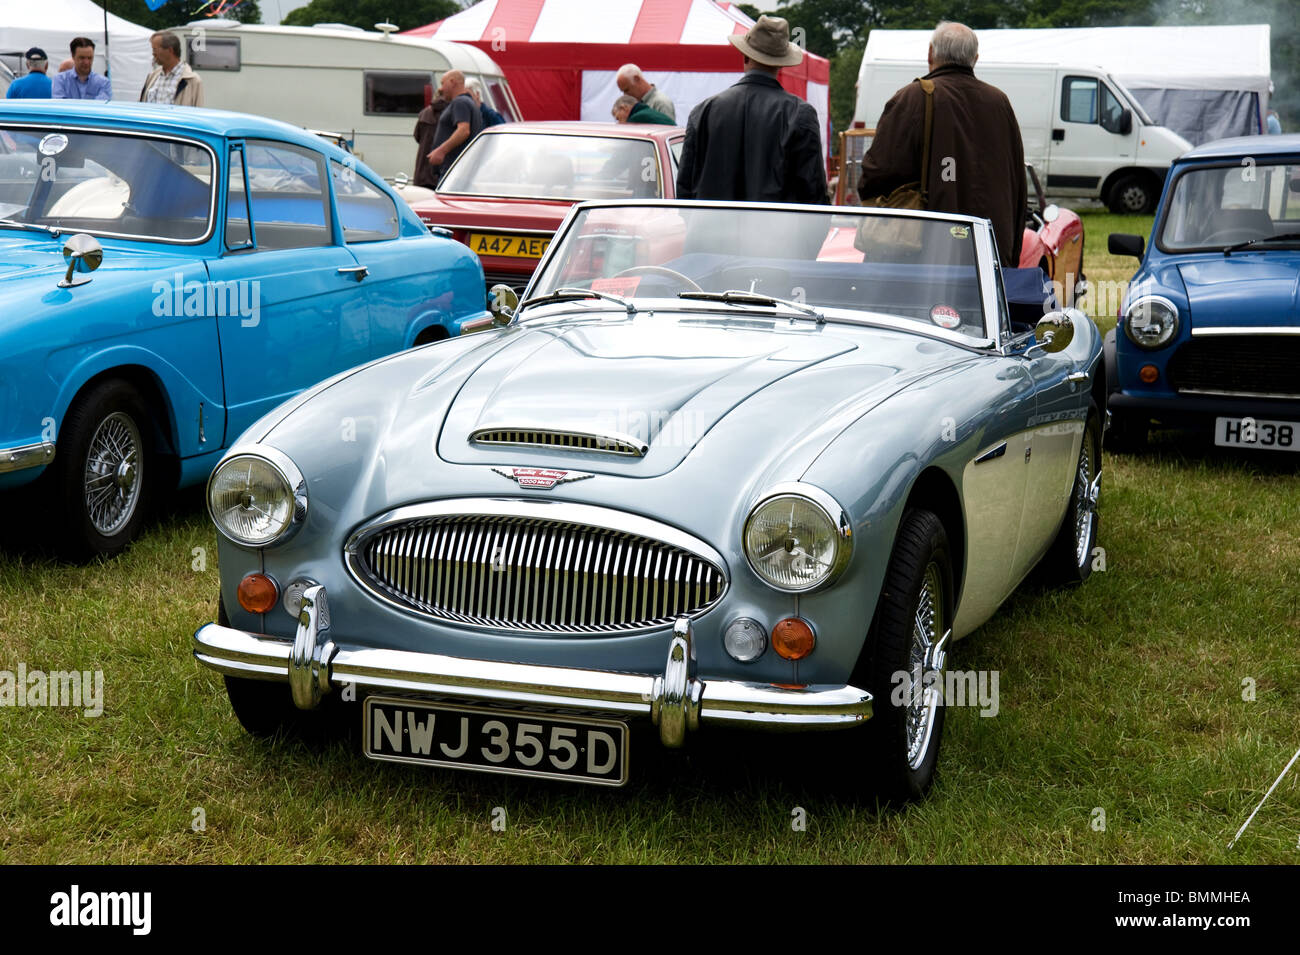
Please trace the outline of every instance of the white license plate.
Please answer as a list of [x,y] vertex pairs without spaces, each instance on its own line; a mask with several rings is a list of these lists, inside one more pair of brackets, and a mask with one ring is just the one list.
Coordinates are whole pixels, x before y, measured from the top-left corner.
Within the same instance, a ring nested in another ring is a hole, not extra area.
[[1220,446],[1289,451],[1300,451],[1300,422],[1256,419],[1250,417],[1236,418],[1218,417],[1215,426],[1215,444]]
[[480,707],[437,704],[405,698],[371,696],[365,700],[363,726],[365,755],[378,760],[451,767],[475,771],[533,776],[620,787],[628,781],[628,742],[627,723],[584,716],[574,718],[558,715],[519,712]]

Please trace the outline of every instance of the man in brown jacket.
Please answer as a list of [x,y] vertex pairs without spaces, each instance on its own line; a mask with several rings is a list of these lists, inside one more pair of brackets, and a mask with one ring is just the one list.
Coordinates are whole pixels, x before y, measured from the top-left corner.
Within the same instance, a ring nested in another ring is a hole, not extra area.
[[[978,41],[973,31],[960,23],[940,22],[932,36],[928,52],[929,78],[934,82],[933,126],[928,183],[928,210],[986,217],[992,222],[1002,264],[1010,268],[1018,265],[1026,213],[1027,189],[1022,140],[1015,114],[1005,93],[975,78],[973,68],[978,56]],[[898,186],[921,180],[925,95],[920,84],[915,81],[897,92],[884,107],[873,141],[863,161],[858,194],[865,200],[890,194]]]

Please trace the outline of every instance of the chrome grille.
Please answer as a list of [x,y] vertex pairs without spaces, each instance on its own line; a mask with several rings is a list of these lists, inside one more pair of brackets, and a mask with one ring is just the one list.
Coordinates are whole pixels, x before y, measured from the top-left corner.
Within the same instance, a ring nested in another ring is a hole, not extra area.
[[597,452],[636,457],[643,457],[649,446],[626,437],[551,430],[524,430],[495,428],[478,430],[472,434],[470,440],[479,444],[542,447],[550,449],[566,449]]
[[717,603],[728,585],[723,571],[713,561],[674,544],[614,528],[508,514],[423,516],[391,522],[360,533],[349,545],[349,564],[358,578],[383,599],[439,620],[481,627],[544,633],[620,633],[667,625],[680,615],[698,615]]

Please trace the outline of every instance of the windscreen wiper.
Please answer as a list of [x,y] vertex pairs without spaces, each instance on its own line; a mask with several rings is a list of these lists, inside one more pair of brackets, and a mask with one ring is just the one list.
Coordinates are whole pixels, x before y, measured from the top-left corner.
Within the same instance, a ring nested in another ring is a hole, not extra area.
[[1224,248],[1223,253],[1227,255],[1235,251],[1240,251],[1248,248],[1256,244],[1281,241],[1291,241],[1300,240],[1300,232],[1293,232],[1275,235],[1259,237],[1241,242]]
[[542,296],[531,298],[521,303],[519,307],[520,310],[532,305],[577,299],[590,298],[597,298],[612,301],[624,307],[629,315],[635,314],[636,310],[631,301],[618,296],[592,289],[588,289],[564,287]]
[[52,236],[57,237],[63,233],[62,229],[35,223],[24,222],[8,218],[0,218],[0,225],[4,225],[44,232]]
[[729,290],[720,293],[708,292],[679,292],[678,297],[682,299],[706,301],[716,301],[730,304],[769,307],[782,305],[815,317],[819,324],[826,322],[822,312],[805,304],[758,293],[739,290]]

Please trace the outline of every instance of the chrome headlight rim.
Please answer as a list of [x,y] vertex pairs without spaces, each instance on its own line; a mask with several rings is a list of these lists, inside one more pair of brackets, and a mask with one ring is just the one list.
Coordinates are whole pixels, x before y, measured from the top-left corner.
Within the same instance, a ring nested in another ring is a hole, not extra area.
[[[209,517],[220,535],[232,543],[245,548],[258,549],[277,546],[292,538],[305,522],[308,510],[308,498],[306,481],[298,467],[287,454],[273,447],[261,445],[254,445],[231,448],[209,475],[205,490],[205,503]],[[275,536],[267,540],[258,542],[242,539],[229,533],[213,512],[212,501],[212,490],[214,482],[221,471],[237,459],[258,459],[274,468],[285,482],[293,499],[292,513],[288,525]]]
[[[1181,319],[1178,307],[1169,299],[1163,296],[1149,294],[1138,297],[1124,310],[1124,327],[1127,338],[1136,346],[1146,351],[1156,351],[1167,347],[1177,336],[1181,327]],[[1142,307],[1151,304],[1158,305],[1168,310],[1172,318],[1167,327],[1167,331],[1157,343],[1146,343],[1134,335],[1131,318]]]
[[[785,482],[769,487],[750,507],[741,531],[741,548],[750,569],[761,582],[779,592],[794,594],[813,593],[833,585],[848,565],[853,552],[853,531],[847,512],[832,495],[817,486],[802,482]],[[752,522],[761,508],[772,501],[780,498],[798,498],[812,504],[821,510],[834,530],[836,547],[831,567],[822,579],[803,587],[791,587],[776,583],[759,570],[746,544]]]

